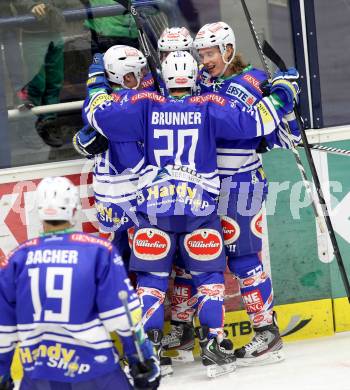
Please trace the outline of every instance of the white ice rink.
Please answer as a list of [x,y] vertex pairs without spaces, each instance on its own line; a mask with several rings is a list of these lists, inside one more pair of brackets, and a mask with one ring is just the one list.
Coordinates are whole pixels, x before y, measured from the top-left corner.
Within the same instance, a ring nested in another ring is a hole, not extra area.
[[285,344],[286,361],[277,364],[258,367],[240,368],[230,374],[213,379],[205,377],[205,369],[199,361],[185,364],[175,363],[173,376],[165,378],[162,382],[160,390],[291,390],[350,390],[350,332],[337,334],[336,336]]

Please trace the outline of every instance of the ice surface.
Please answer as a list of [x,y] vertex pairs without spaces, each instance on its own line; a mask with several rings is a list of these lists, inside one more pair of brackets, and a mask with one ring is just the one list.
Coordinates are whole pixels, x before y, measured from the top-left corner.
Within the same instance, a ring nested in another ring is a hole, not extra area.
[[257,367],[239,368],[233,373],[213,379],[206,378],[204,366],[198,361],[186,364],[176,363],[173,376],[165,378],[159,390],[263,390],[350,390],[350,332],[337,334],[336,336],[290,343],[285,344],[286,361],[277,364]]

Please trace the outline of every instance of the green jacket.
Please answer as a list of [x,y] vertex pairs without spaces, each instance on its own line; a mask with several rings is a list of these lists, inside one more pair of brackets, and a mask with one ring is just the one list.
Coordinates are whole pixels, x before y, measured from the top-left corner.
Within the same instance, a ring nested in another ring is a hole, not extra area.
[[[85,21],[84,25],[90,29],[95,31],[99,35],[111,37],[119,37],[138,38],[138,32],[134,21],[131,15],[127,13],[123,14],[125,15],[120,15],[104,17],[101,17],[93,19],[89,19]],[[106,5],[116,5],[116,2],[113,0],[90,0],[91,7],[101,6]]]

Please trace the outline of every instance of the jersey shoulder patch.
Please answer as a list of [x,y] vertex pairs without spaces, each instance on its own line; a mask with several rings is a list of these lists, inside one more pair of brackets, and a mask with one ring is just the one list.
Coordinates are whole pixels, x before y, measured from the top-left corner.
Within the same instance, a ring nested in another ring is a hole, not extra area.
[[220,106],[225,106],[227,102],[227,99],[217,94],[213,93],[208,93],[201,95],[197,96],[193,96],[187,100],[191,103],[196,104],[204,104],[208,102],[211,102]]
[[106,248],[110,251],[113,249],[113,245],[108,241],[101,238],[97,237],[84,233],[73,233],[69,235],[69,240],[75,242],[88,244],[92,244],[99,245]]
[[130,98],[131,103],[135,103],[140,100],[149,100],[161,103],[163,103],[167,100],[166,99],[165,97],[160,95],[155,92],[148,92],[144,91],[146,92],[141,92],[134,95]]
[[7,256],[1,257],[0,258],[0,269],[3,268],[5,268],[8,264],[11,257],[23,249],[26,248],[39,245],[40,239],[41,238],[32,238],[34,239],[30,239],[22,243],[17,247],[10,251]]

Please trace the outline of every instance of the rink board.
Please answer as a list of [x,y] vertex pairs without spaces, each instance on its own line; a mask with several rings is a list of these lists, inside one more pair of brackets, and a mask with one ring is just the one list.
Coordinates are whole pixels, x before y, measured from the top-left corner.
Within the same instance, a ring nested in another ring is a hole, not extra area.
[[340,332],[349,331],[350,327],[350,306],[349,302],[347,298],[338,298],[333,300],[333,306],[335,325],[335,330],[336,332]]

